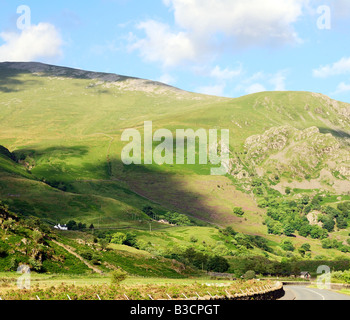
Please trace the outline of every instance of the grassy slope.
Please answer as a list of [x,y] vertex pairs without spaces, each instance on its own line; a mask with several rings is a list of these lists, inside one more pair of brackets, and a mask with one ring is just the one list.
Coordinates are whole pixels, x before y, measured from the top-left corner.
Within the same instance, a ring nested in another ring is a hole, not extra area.
[[[227,177],[208,177],[210,166],[152,166],[136,168],[125,168],[120,161],[120,153],[123,146],[120,137],[123,130],[130,127],[142,128],[143,122],[153,120],[154,129],[165,127],[173,131],[177,128],[230,128],[232,151],[242,153],[245,140],[252,135],[261,134],[272,127],[287,125],[300,129],[316,126],[322,131],[345,136],[349,129],[348,121],[340,112],[347,104],[333,102],[322,96],[304,92],[275,92],[261,93],[236,99],[220,98],[189,93],[139,80],[125,78],[113,85],[85,78],[58,77],[54,75],[33,74],[5,68],[1,64],[0,103],[1,110],[0,119],[0,143],[18,154],[24,153],[28,162],[34,165],[31,176],[19,166],[0,158],[1,175],[0,186],[0,198],[16,211],[39,216],[54,221],[66,221],[72,218],[88,223],[120,226],[135,225],[132,214],[137,213],[143,220],[147,219],[140,210],[149,203],[160,212],[171,209],[222,225],[233,225],[236,230],[253,234],[267,234],[263,225],[263,211],[258,208],[253,198],[237,190]],[[62,192],[32,178],[33,177],[62,181],[70,185],[68,192]],[[236,206],[241,206],[247,211],[246,220],[233,216],[232,208]],[[137,227],[148,228],[148,224],[144,222]]]

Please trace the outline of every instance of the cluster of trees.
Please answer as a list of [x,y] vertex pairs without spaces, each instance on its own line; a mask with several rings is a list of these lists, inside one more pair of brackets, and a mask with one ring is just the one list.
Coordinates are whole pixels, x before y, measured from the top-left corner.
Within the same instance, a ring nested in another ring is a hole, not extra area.
[[319,221],[323,223],[324,228],[328,230],[329,232],[333,232],[336,225],[338,229],[346,229],[348,225],[348,219],[350,215],[350,202],[344,202],[338,204],[336,209],[332,207],[328,206],[321,208],[322,216],[320,216]]
[[308,271],[313,276],[317,276],[317,270],[320,265],[327,265],[334,271],[344,271],[350,269],[350,259],[326,260],[300,260],[295,258],[289,259],[284,258],[281,262],[270,260],[268,258],[260,256],[244,256],[242,257],[235,257],[230,260],[231,267],[228,272],[232,272],[237,278],[243,276],[247,271],[252,270],[257,274],[264,276],[272,275],[273,276],[293,276],[291,275],[299,276],[302,271]]
[[[314,239],[325,239],[328,237],[328,233],[334,231],[335,226],[340,229],[346,228],[348,224],[347,221],[350,215],[350,202],[340,203],[336,209],[329,206],[323,207],[321,205],[322,198],[320,196],[316,196],[312,199],[305,195],[303,198],[297,201],[292,200],[278,201],[275,199],[263,199],[259,204],[263,207],[267,207],[267,219],[264,221],[270,234],[291,236],[297,231],[302,237],[310,237]],[[321,228],[319,225],[310,225],[309,221],[306,216],[311,210],[317,210],[323,213],[319,216],[319,222],[323,223]]]
[[72,190],[72,185],[68,183],[51,179],[52,180],[49,180],[43,177],[42,176],[39,180],[48,185],[52,187],[53,188],[58,189],[65,192],[69,190]]
[[216,255],[210,255],[206,253],[199,251],[192,247],[189,247],[184,250],[178,250],[180,251],[170,253],[165,255],[165,258],[173,259],[178,261],[188,266],[191,266],[204,271],[209,271],[222,273],[227,272],[230,266],[226,258]]
[[87,229],[87,228],[86,224],[80,222],[78,223],[74,220],[70,220],[67,224],[68,230],[79,231],[83,231]]
[[176,212],[168,212],[164,214],[157,214],[155,213],[153,208],[149,206],[143,208],[143,212],[152,219],[155,220],[165,220],[169,222],[171,224],[182,226],[191,226],[192,224],[190,220],[186,215],[180,214]]
[[[326,239],[322,240],[322,248],[327,249],[336,249],[340,251],[345,253],[350,252],[350,246],[348,245],[343,244],[343,242],[338,241],[334,239],[333,240],[329,239]],[[348,244],[350,244],[350,239],[348,239]]]
[[268,243],[266,239],[260,236],[247,235],[235,232],[232,227],[228,227],[224,229],[220,229],[219,232],[225,236],[231,238],[231,243],[236,244],[234,245],[242,246],[248,249],[252,249],[255,247],[259,248],[267,252],[271,252],[273,251],[268,245]]
[[139,244],[138,246],[137,238],[135,234],[131,232],[125,233],[118,232],[118,233],[113,234],[110,238],[110,242],[114,244],[124,245],[137,248],[138,250],[139,248]]
[[310,237],[314,239],[323,239],[328,237],[328,232],[324,229],[317,225],[310,225],[309,221],[305,215],[302,215],[302,211],[300,212],[295,202],[296,201],[287,201],[273,207],[269,207],[267,211],[267,218],[265,221],[269,234],[292,236],[297,230],[300,236],[306,237]]
[[335,279],[337,282],[349,284],[350,282],[350,270],[344,270],[346,271],[341,271],[333,272],[331,273],[332,281],[332,283]]

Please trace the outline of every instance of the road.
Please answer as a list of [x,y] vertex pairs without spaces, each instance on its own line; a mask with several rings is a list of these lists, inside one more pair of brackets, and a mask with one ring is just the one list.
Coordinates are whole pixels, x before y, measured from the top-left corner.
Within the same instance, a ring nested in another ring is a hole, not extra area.
[[333,291],[327,290],[322,290],[315,288],[309,288],[305,286],[287,286],[283,286],[286,293],[284,297],[279,300],[350,300],[350,296],[338,293]]

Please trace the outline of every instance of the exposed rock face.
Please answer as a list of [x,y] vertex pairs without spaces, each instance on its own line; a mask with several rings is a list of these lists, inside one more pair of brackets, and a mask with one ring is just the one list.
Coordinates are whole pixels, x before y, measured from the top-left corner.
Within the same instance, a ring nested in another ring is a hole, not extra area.
[[317,211],[311,211],[307,216],[308,222],[309,220],[310,225],[317,225],[321,227],[322,227],[322,222],[319,222],[318,219],[319,215],[321,215],[321,212]]
[[[297,179],[300,183],[305,180],[305,189],[308,189],[307,185],[310,184],[310,187],[318,189],[336,189],[335,191],[342,193],[346,192],[342,186],[347,186],[350,181],[350,151],[349,147],[337,138],[329,133],[325,134],[321,133],[317,127],[311,127],[304,130],[299,130],[291,126],[287,125],[286,126],[274,127],[259,135],[255,135],[248,138],[245,143],[245,154],[244,162],[246,166],[240,165],[238,160],[232,159],[232,173],[236,179],[249,181],[247,171],[247,166],[255,176],[265,177],[271,180],[275,179],[278,183],[282,177],[288,177],[293,180]],[[290,187],[303,188],[303,185],[294,186],[288,185]],[[287,185],[283,185],[278,191],[282,191]]]

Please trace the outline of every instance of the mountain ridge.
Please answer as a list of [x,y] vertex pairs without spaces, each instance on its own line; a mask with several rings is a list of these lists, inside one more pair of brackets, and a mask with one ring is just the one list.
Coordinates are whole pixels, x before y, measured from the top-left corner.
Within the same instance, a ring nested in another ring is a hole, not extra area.
[[[75,77],[78,79],[84,79],[99,80],[109,82],[114,82],[121,81],[129,79],[147,81],[152,84],[165,86],[179,90],[188,92],[193,93],[197,93],[189,91],[161,82],[133,76],[121,75],[116,73],[92,71],[78,68],[62,66],[32,61],[30,62],[11,62],[5,61],[0,63],[0,67],[5,67],[5,68],[23,71],[27,71],[33,73],[45,73],[54,75],[58,76]],[[306,93],[319,96],[327,100],[336,101],[325,94],[308,91],[286,91],[263,91],[263,93],[284,92],[292,92]],[[249,96],[254,96],[256,93],[249,94],[237,97],[227,97],[215,96],[220,98],[237,99]],[[207,96],[207,93],[202,95]]]

